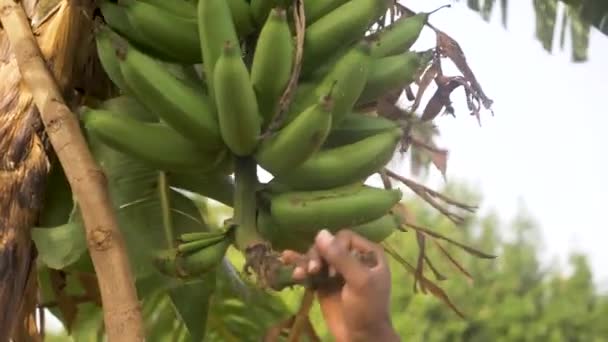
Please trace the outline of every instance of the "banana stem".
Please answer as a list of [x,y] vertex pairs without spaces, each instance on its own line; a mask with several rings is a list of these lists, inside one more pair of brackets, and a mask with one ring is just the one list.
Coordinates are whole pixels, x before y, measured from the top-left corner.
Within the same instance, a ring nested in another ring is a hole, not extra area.
[[234,220],[238,227],[235,233],[235,242],[238,249],[244,252],[253,245],[265,243],[263,238],[258,234],[256,223],[256,192],[258,184],[257,171],[257,165],[251,157],[237,157],[235,168],[235,187],[234,210]]
[[164,231],[167,244],[169,248],[174,247],[174,229],[170,210],[171,210],[170,200],[169,195],[169,190],[166,173],[161,171],[158,177],[158,186],[160,201],[163,226]]

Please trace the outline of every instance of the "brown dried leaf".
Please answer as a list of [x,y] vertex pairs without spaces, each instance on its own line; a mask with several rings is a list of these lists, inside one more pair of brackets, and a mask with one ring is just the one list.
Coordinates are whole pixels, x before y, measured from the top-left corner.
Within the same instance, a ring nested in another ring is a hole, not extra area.
[[470,285],[471,284],[472,284],[474,280],[471,274],[454,258],[447,251],[437,240],[432,240],[435,244],[440,250],[448,259],[466,278]]
[[462,249],[472,255],[479,257],[479,258],[492,259],[496,258],[496,256],[483,252],[447,237],[444,236],[427,228],[409,222],[405,224],[411,228],[412,228],[418,232],[421,232],[427,235],[437,239],[443,240],[461,248]]
[[438,211],[456,224],[460,224],[464,222],[465,218],[458,214],[450,211],[441,205],[437,200],[438,199],[448,204],[473,213],[478,207],[458,202],[442,194],[394,172],[388,169],[385,169],[386,173],[388,176],[401,182]]
[[446,280],[447,278],[447,277],[440,273],[437,269],[433,264],[428,256],[425,255],[425,261],[433,273],[436,280],[441,281]]
[[[449,307],[459,316],[464,319],[465,315],[460,311],[450,299],[448,295],[438,286],[430,280],[423,276],[417,280],[434,296],[442,301]],[[395,259],[398,263],[402,265],[410,274],[416,275],[415,268],[404,259],[391,247],[386,243],[383,244],[385,252]]]
[[[439,64],[433,62],[430,67],[425,70],[418,85],[417,93],[414,98],[414,102],[411,107],[411,111],[416,111],[418,108],[423,97],[424,93],[433,80],[437,75],[439,71]],[[411,101],[409,97],[407,98]]]
[[[415,294],[417,291],[418,279],[421,279],[423,276],[424,265],[425,253],[425,236],[417,231],[416,234],[416,238],[419,250],[416,269],[416,276],[413,285],[413,290]],[[420,289],[424,295],[426,293],[425,287],[421,284]]]
[[445,180],[446,177],[447,165],[447,161],[449,152],[448,150],[442,149],[435,147],[433,142],[426,143],[414,137],[411,137],[410,140],[412,144],[416,147],[425,149],[429,154],[432,162],[437,168],[441,173]]
[[467,82],[470,83],[474,91],[473,95],[480,99],[486,109],[490,109],[493,103],[493,100],[489,99],[483,91],[481,86],[469,66],[463,51],[456,41],[444,32],[434,28],[437,38],[437,47],[440,52],[452,60],[453,62],[463,74]]

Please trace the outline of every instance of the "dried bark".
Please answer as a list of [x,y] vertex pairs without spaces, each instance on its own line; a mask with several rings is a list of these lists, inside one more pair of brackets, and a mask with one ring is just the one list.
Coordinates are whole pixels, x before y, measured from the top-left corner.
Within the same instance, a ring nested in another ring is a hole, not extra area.
[[[40,25],[37,43],[21,4],[15,0],[0,0],[0,20],[4,29],[0,41],[0,61],[11,67],[4,72],[15,79],[11,88],[0,88],[0,95],[13,95],[0,97],[0,141],[0,150],[9,152],[0,156],[0,175],[9,197],[0,198],[0,217],[9,219],[0,222],[0,258],[0,269],[24,271],[16,267],[30,268],[32,258],[25,257],[31,249],[29,230],[41,205],[42,192],[48,169],[48,161],[40,134],[38,111],[46,129],[46,133],[63,168],[80,207],[87,232],[88,247],[98,277],[103,305],[105,326],[109,341],[144,341],[144,336],[140,308],[125,248],[124,240],[118,228],[116,216],[112,209],[105,176],[90,153],[76,117],[65,104],[62,92],[73,79],[74,61],[83,37],[72,37],[82,33],[92,13],[93,2],[89,0],[74,1],[54,0],[56,6],[43,17],[33,18],[32,26]],[[31,1],[23,3],[26,10],[34,8]],[[9,290],[14,291],[23,284],[17,282]],[[9,56],[9,42],[13,54]],[[2,312],[9,312],[4,306]],[[10,320],[7,314],[3,319]]]

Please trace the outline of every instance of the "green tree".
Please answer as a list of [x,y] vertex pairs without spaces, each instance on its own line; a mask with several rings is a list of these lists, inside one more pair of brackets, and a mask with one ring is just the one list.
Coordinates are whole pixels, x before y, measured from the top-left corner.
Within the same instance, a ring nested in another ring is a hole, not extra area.
[[[536,27],[535,32],[536,37],[548,52],[552,52],[555,45],[554,39],[556,29],[561,29],[558,33],[560,49],[564,48],[566,31],[570,31],[572,42],[572,62],[583,62],[587,60],[587,53],[591,26],[608,35],[608,2],[601,0],[561,0],[566,9],[559,14],[557,10],[559,0],[531,0],[534,6]],[[507,27],[509,12],[509,0],[466,0],[468,8],[477,12],[486,20],[490,20],[492,13],[498,8],[497,3],[499,2],[502,24]]]

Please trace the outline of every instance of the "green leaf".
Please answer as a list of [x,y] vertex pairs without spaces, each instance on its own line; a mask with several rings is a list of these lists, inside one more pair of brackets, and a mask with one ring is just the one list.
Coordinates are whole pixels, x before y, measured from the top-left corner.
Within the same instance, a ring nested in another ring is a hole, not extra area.
[[74,263],[85,253],[87,248],[85,234],[82,226],[76,222],[72,222],[51,228],[33,228],[31,234],[38,251],[38,257],[44,264],[50,268],[60,270]]
[[203,341],[205,336],[207,318],[211,296],[214,291],[216,280],[215,273],[211,273],[200,279],[184,283],[170,289],[168,293],[177,316],[185,325],[190,335],[192,341]]
[[[134,274],[137,278],[144,277],[156,271],[152,263],[152,258],[157,251],[168,247],[174,241],[167,241],[166,234],[166,228],[163,223],[163,215],[169,215],[173,229],[173,236],[188,232],[206,231],[207,227],[196,207],[191,201],[175,191],[168,191],[169,212],[163,211],[159,187],[160,172],[147,166],[139,161],[104,145],[93,136],[89,136],[89,144],[94,155],[104,171],[108,180],[111,198],[114,206],[117,210],[119,225],[125,237],[128,252]],[[172,185],[169,177],[168,186]]]
[[44,206],[40,214],[39,222],[39,226],[44,227],[52,227],[61,225],[67,222],[74,205],[72,197],[71,189],[59,162],[55,162],[52,166],[47,183],[45,194]]

